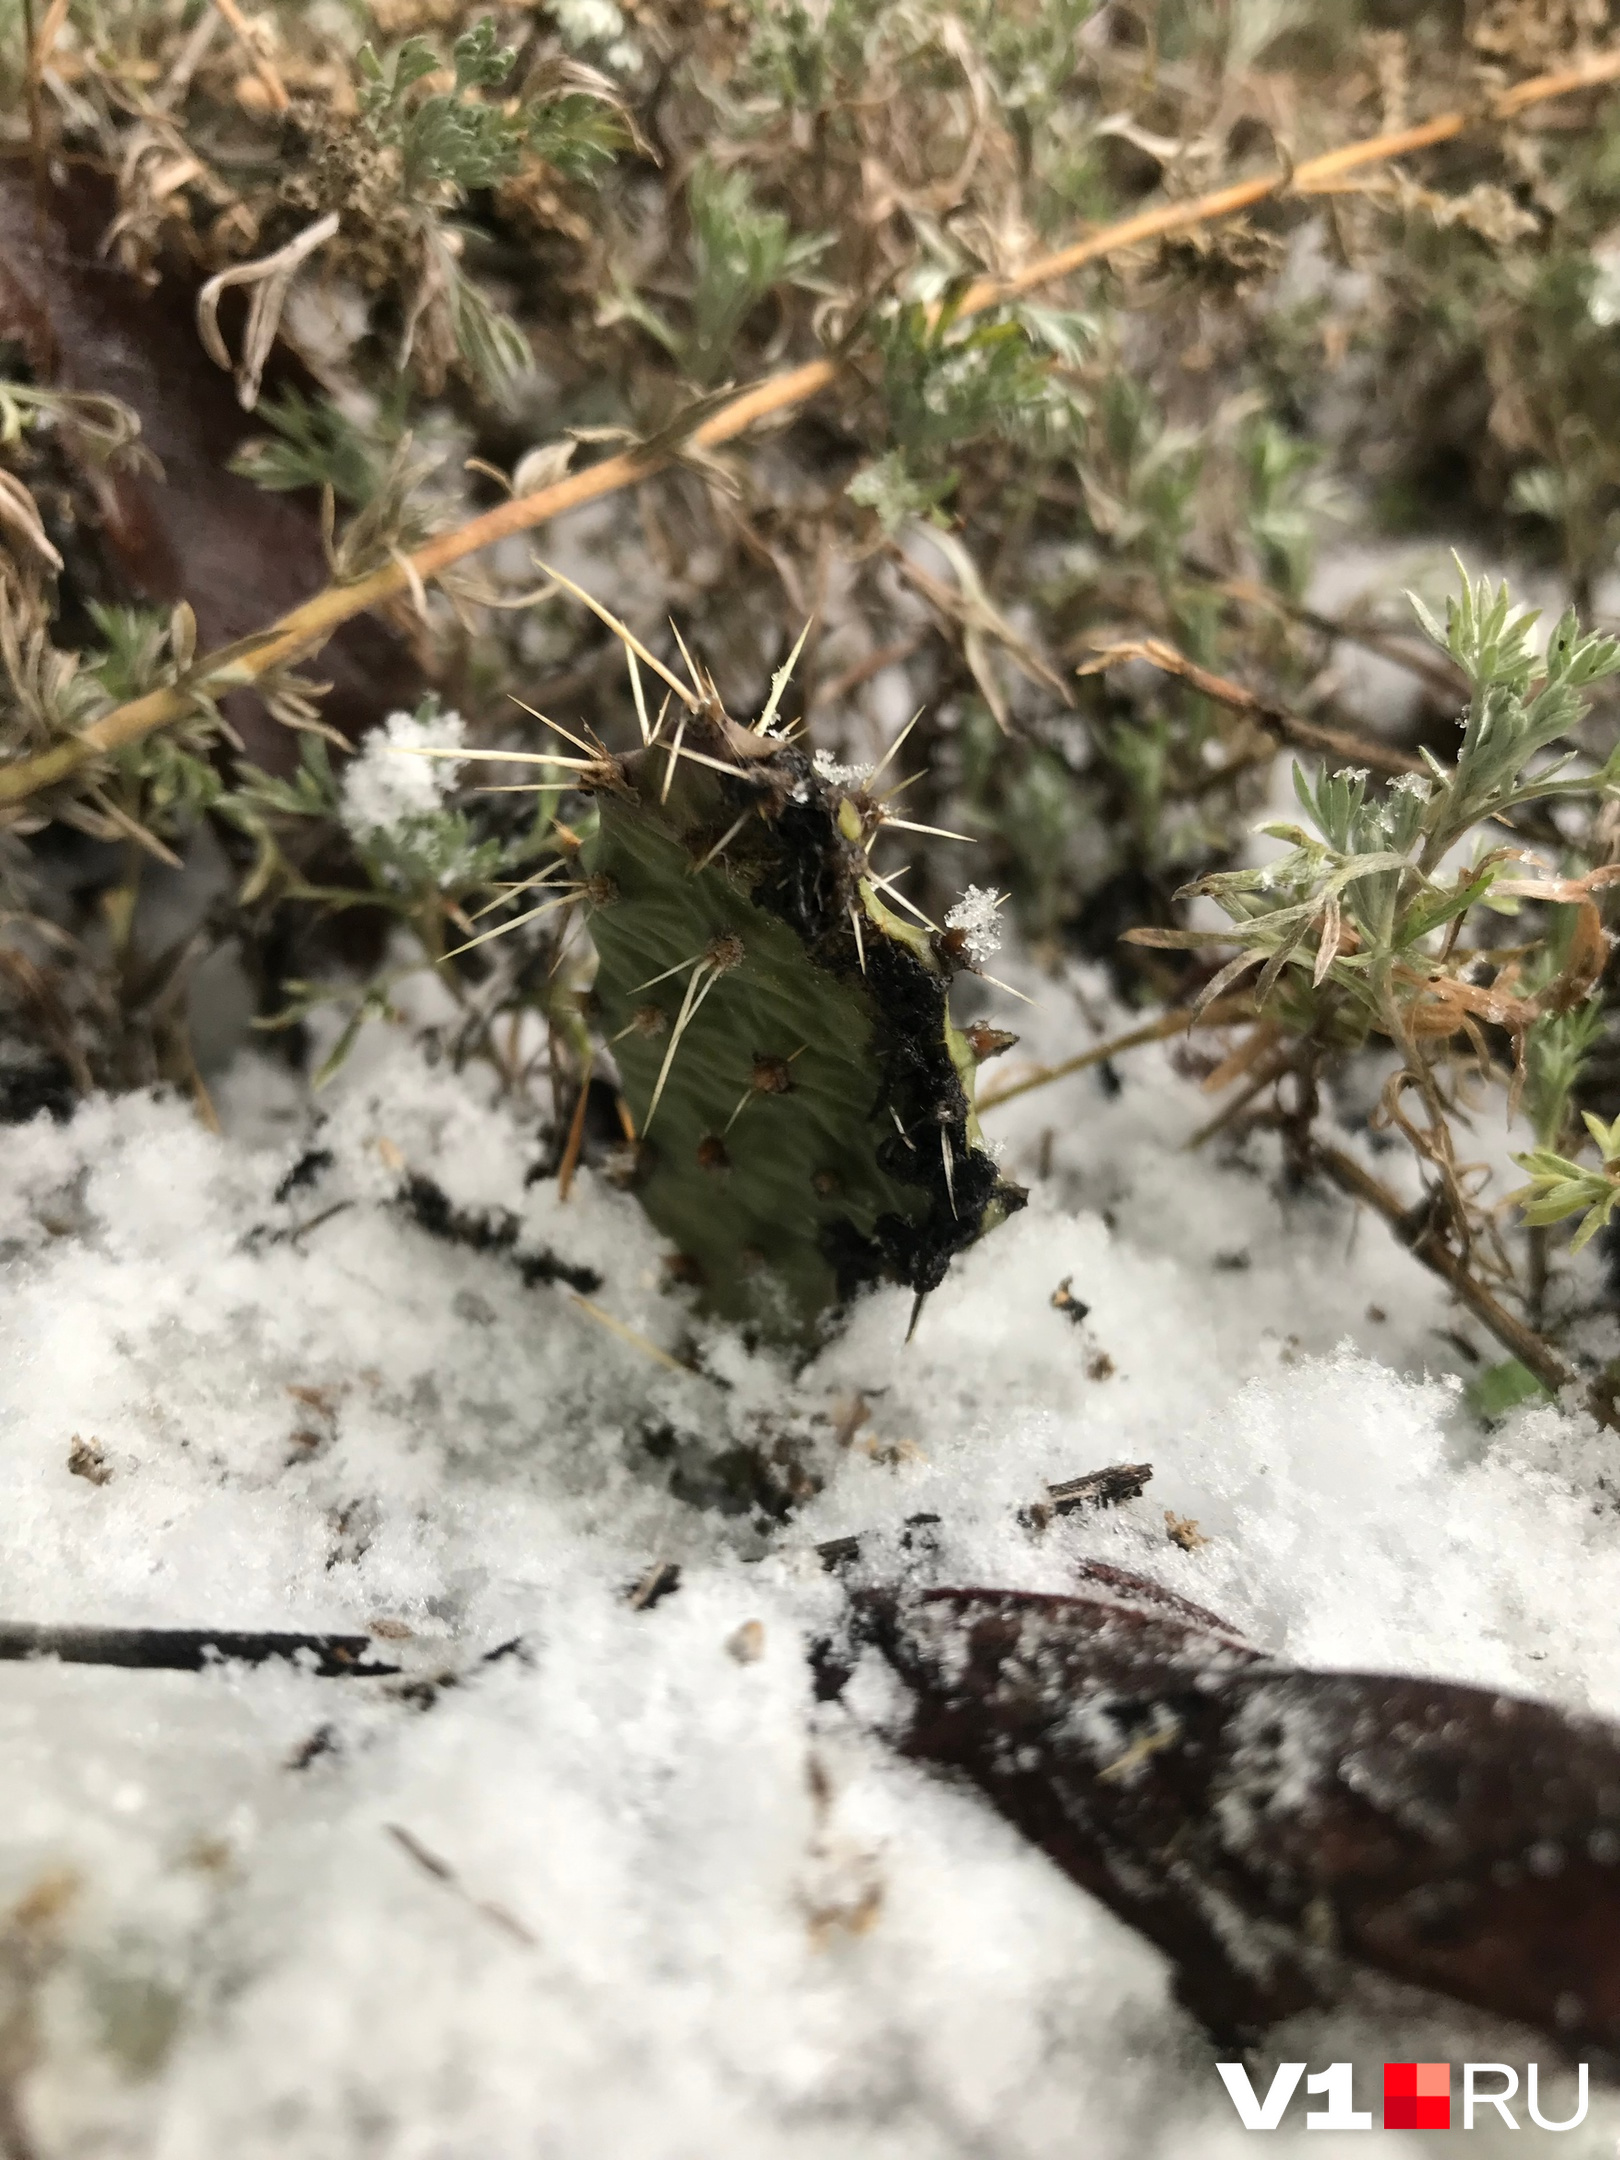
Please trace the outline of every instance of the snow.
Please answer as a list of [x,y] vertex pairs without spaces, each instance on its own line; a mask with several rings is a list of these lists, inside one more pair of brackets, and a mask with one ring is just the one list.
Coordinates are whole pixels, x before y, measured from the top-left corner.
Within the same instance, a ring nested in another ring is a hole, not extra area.
[[863,788],[872,777],[876,769],[872,763],[841,763],[827,750],[817,750],[813,755],[814,768],[819,777],[833,786]]
[[[860,1533],[856,1574],[1062,1590],[1083,1555],[1145,1572],[1297,1662],[1444,1675],[1620,1717],[1620,1546],[1601,1479],[1613,1445],[1578,1415],[1544,1406],[1483,1432],[1461,1398],[1462,1342],[1498,1354],[1383,1228],[1328,1192],[1290,1189],[1270,1137],[1182,1150],[1212,1108],[1165,1045],[1027,1096],[985,1117],[1032,1204],[958,1263],[905,1347],[909,1296],[883,1291],[800,1373],[700,1320],[663,1279],[658,1242],[633,1201],[585,1169],[566,1203],[540,1178],[536,1122],[393,1027],[375,1026],[315,1111],[282,1071],[248,1058],[217,1087],[224,1138],[177,1100],[137,1094],[9,1132],[0,1182],[3,1619],[368,1631],[415,1683],[325,1680],[287,1665],[186,1674],[0,1664],[0,2058],[22,2047],[21,2110],[39,2154],[136,2160],[570,2160],[582,2156],[1235,2160],[1250,2144],[1156,1953],[1057,1873],[977,1796],[899,1758],[881,1733],[898,1683],[864,1662],[839,1704],[815,1704],[806,1649],[838,1622],[845,1594],[812,1547]],[[1531,2035],[1371,1982],[1345,2009],[1293,2021],[1262,2062],[1355,2060],[1362,2108],[1384,2058],[1519,2063],[1551,2056]],[[700,1370],[676,1371],[601,1324],[564,1279],[526,1287],[511,1255],[431,1239],[397,1198],[406,1175],[430,1176],[459,1210],[513,1210],[517,1250],[600,1276],[589,1304]],[[822,1490],[785,1522],[683,1499],[708,1463],[746,1442],[794,1454]],[[1039,1002],[1014,1016],[1020,1059],[1072,1053],[1077,1034],[1124,1024],[1092,974],[1015,977]],[[1156,1465],[1142,1499],[1030,1532],[1018,1514],[1050,1482],[1124,1460]],[[1620,2108],[1601,2090],[1562,2152],[1613,2153]],[[679,1589],[638,1610],[626,1594],[659,1561],[680,1565]],[[99,1486],[67,1469],[74,1436],[99,1442],[112,1477]],[[1302,2087],[1275,2152],[1311,2152]],[[1198,1522],[1205,1544],[1171,1543],[1165,1512]],[[1421,2139],[1383,2132],[1369,2152],[1416,2155]],[[1486,2155],[1511,2135],[1495,2116],[1473,2134]],[[1567,2114],[1563,2085],[1544,2077],[1544,2114]],[[1050,1303],[1067,1276],[1084,1321]],[[33,2042],[11,2006],[32,1991]]]
[[948,929],[962,932],[968,956],[976,965],[991,957],[1000,947],[1002,934],[997,915],[1006,897],[993,889],[969,885],[961,897],[946,914],[945,922]]
[[414,715],[400,711],[389,716],[384,726],[369,735],[362,750],[346,765],[342,782],[340,812],[345,828],[360,842],[412,820],[436,815],[454,789],[462,762],[452,758],[401,754],[429,750],[453,750],[461,747],[466,727],[455,712]]

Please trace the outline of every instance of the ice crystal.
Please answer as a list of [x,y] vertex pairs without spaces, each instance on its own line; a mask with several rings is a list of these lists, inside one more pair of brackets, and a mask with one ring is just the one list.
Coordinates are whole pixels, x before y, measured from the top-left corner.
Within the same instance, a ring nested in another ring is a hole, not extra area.
[[946,928],[964,933],[967,954],[976,963],[982,963],[999,948],[1001,941],[998,914],[1005,897],[992,888],[969,886],[945,917]]

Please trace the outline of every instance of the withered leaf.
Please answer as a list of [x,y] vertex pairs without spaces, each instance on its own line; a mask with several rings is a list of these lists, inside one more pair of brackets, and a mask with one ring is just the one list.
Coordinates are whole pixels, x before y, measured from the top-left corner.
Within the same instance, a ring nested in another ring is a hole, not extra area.
[[[116,207],[111,183],[84,163],[69,166],[66,183],[52,192],[41,245],[28,163],[0,157],[0,338],[21,348],[38,380],[66,390],[114,396],[133,410],[163,474],[99,464],[86,472],[102,552],[119,598],[166,605],[185,600],[194,612],[200,649],[216,649],[256,632],[327,583],[318,507],[313,497],[268,493],[226,467],[252,425],[240,411],[230,377],[214,366],[200,346],[193,319],[194,278],[176,264],[153,291],[101,252],[101,240]],[[311,670],[333,686],[322,711],[329,722],[354,740],[396,708],[414,706],[423,688],[422,672],[403,638],[373,617],[359,617],[340,627]],[[255,763],[286,772],[297,762],[297,739],[270,719],[259,698],[244,690],[225,699],[225,710]],[[287,354],[278,351],[267,382],[315,387]]]
[[968,1590],[856,1593],[860,1631],[892,1661],[915,1695],[907,1752],[966,1774],[1074,1879],[1156,1943],[1175,1962],[1179,1995],[1220,2042],[1242,2046],[1293,2010],[1334,2000],[1356,1964],[1532,2025],[1581,2056],[1620,2056],[1620,1729],[1538,1704],[1448,1682],[1289,1668],[1264,1658],[1221,1621],[1143,1579],[1093,1563],[1080,1596]]

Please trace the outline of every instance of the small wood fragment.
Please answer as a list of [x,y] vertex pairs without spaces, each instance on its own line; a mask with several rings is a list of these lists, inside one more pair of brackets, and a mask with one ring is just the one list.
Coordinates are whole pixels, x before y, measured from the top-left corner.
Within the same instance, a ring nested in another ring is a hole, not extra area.
[[626,1601],[633,1610],[648,1610],[680,1588],[681,1572],[679,1563],[659,1561],[653,1564],[629,1590]]
[[1048,1484],[1045,1498],[1019,1511],[1021,1525],[1037,1532],[1043,1531],[1052,1519],[1090,1508],[1112,1507],[1140,1497],[1144,1488],[1153,1475],[1152,1463],[1114,1465],[1068,1480]]
[[84,1479],[97,1487],[106,1485],[114,1475],[113,1470],[107,1462],[100,1441],[93,1437],[85,1439],[76,1433],[72,1436],[67,1461],[69,1474]]
[[1072,1324],[1078,1325],[1084,1322],[1091,1310],[1090,1305],[1072,1295],[1071,1287],[1073,1279],[1071,1275],[1064,1277],[1051,1295],[1050,1303],[1053,1308],[1065,1314]]

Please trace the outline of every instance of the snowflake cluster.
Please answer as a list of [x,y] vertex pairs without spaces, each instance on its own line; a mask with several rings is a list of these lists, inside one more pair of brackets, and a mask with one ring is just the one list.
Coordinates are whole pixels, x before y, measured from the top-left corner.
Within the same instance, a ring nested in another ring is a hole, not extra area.
[[987,959],[1000,947],[1001,939],[998,915],[1006,897],[992,888],[970,886],[945,916],[946,927],[963,933],[968,956],[977,965]]
[[837,761],[829,751],[819,750],[814,753],[813,764],[818,777],[832,786],[844,788],[862,788],[870,779],[875,769],[871,763],[844,764]]
[[458,749],[464,743],[465,727],[459,715],[423,709],[412,715],[401,710],[390,715],[383,728],[373,733],[344,773],[340,816],[351,836],[362,841],[379,832],[393,831],[409,820],[437,814],[456,783],[461,761],[400,754],[419,749]]

